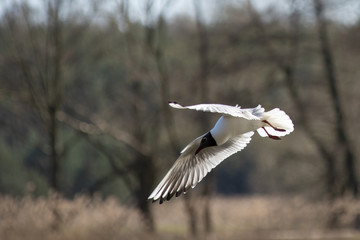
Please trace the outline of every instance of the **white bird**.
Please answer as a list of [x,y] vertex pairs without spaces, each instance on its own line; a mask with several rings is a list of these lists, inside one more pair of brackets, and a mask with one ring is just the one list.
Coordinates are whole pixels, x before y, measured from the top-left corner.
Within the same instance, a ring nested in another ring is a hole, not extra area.
[[181,152],[181,154],[169,171],[148,198],[154,201],[160,200],[160,205],[163,201],[170,200],[175,194],[177,198],[181,193],[185,193],[190,187],[194,188],[210,171],[225,159],[244,148],[250,141],[256,129],[260,137],[269,137],[272,139],[279,140],[281,136],[285,136],[294,130],[294,126],[288,115],[283,111],[277,108],[267,112],[259,105],[254,108],[241,109],[239,105],[233,106],[218,104],[201,104],[189,106],[183,106],[175,102],[170,102],[169,105],[174,108],[181,109],[190,109],[200,111],[218,113],[223,114],[210,131],[192,141]]

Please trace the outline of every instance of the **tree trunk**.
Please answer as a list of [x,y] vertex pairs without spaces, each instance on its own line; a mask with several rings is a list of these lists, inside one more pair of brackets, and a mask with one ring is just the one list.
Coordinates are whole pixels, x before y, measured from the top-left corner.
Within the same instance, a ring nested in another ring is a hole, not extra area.
[[151,233],[155,233],[155,224],[152,212],[149,205],[150,203],[147,199],[149,195],[154,184],[155,174],[154,166],[153,161],[151,157],[147,158],[140,156],[138,157],[141,158],[137,160],[139,168],[137,171],[137,178],[139,181],[139,187],[136,193],[138,206],[144,218],[146,230]]
[[60,190],[59,187],[59,156],[57,148],[57,143],[58,129],[56,115],[56,108],[50,105],[49,110],[49,118],[50,116],[48,134],[49,134],[50,150],[51,150],[50,155],[51,169],[50,182],[51,186],[54,190],[58,192]]
[[185,207],[187,213],[188,219],[188,224],[190,231],[190,232],[193,237],[197,237],[198,235],[198,225],[197,220],[198,222],[198,213],[197,213],[194,201],[194,199],[191,192],[189,192],[188,191],[187,196],[184,197]]
[[342,187],[342,193],[348,191],[354,196],[358,196],[358,182],[357,177],[355,171],[355,156],[353,151],[346,131],[344,115],[338,90],[336,71],[331,47],[329,42],[326,21],[323,14],[324,9],[323,4],[321,0],[314,0],[314,6],[318,29],[318,33],[326,78],[327,78],[330,95],[331,95],[332,105],[334,109],[336,120],[336,130],[337,140],[339,147],[340,151],[343,152],[344,167],[346,179]]
[[49,3],[49,9],[50,19],[52,20],[52,24],[50,24],[50,29],[52,30],[53,36],[54,53],[53,60],[53,76],[51,76],[53,83],[51,87],[51,91],[49,95],[48,103],[49,125],[50,149],[51,147],[50,161],[52,165],[51,170],[51,185],[54,190],[58,191],[60,190],[59,183],[59,168],[60,162],[58,149],[57,144],[58,146],[57,138],[58,140],[58,128],[57,119],[56,115],[58,111],[60,105],[62,92],[60,82],[61,84],[61,64],[62,50],[61,33],[61,29],[59,15],[61,0],[55,0],[53,9]]
[[[195,0],[193,2],[194,6],[196,19],[198,40],[198,49],[199,69],[199,73],[196,80],[199,83],[198,88],[200,98],[200,102],[207,103],[209,98],[209,45],[209,40],[207,31],[203,23],[203,19],[202,9],[200,5],[202,2]],[[204,229],[206,234],[211,233],[213,229],[212,222],[210,205],[211,197],[215,180],[215,173],[214,175],[215,168],[211,173],[209,173],[206,180],[204,184],[204,188],[202,192],[205,202],[203,206],[203,219]],[[205,114],[201,114],[200,119],[201,128],[204,132],[209,130],[210,124],[208,119]]]
[[279,69],[283,72],[286,86],[289,92],[289,94],[299,114],[299,123],[303,124],[304,131],[317,149],[323,160],[326,169],[325,176],[325,181],[326,191],[330,198],[335,198],[338,192],[337,188],[338,184],[338,177],[336,173],[335,157],[320,138],[315,135],[308,117],[306,113],[307,110],[304,105],[298,90],[298,86],[295,85],[294,72],[296,66],[298,49],[299,47],[299,16],[295,4],[292,7],[292,13],[290,17],[290,26],[291,32],[289,37],[290,45],[289,53],[285,60],[274,50],[269,39],[266,31],[266,27],[262,23],[261,19],[252,7],[250,5],[250,9],[252,12],[253,20],[258,29],[259,38],[267,48],[268,54],[270,59],[275,59]]
[[291,97],[299,113],[299,121],[303,126],[305,132],[308,136],[313,142],[319,153],[322,156],[326,170],[325,175],[325,179],[326,191],[329,195],[330,198],[334,198],[336,195],[336,187],[337,177],[335,168],[336,168],[335,164],[335,160],[333,156],[327,149],[321,140],[315,135],[312,129],[308,120],[309,119],[306,115],[305,108],[301,100],[294,82],[293,67],[285,66],[283,70],[285,77],[285,82]]

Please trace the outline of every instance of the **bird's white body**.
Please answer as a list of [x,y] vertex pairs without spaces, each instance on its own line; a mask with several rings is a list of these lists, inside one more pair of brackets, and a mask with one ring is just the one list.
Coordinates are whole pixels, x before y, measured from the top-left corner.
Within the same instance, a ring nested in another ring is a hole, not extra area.
[[223,144],[231,138],[235,136],[237,136],[247,132],[254,131],[260,128],[264,125],[260,120],[247,120],[243,118],[238,118],[230,116],[224,115],[219,118],[215,125],[210,131],[215,140],[218,145],[222,145]]
[[190,187],[194,187],[215,167],[226,158],[241,150],[250,142],[255,130],[263,137],[269,137],[277,140],[293,131],[294,127],[292,121],[286,113],[277,108],[267,112],[259,105],[254,108],[243,109],[238,106],[231,106],[219,104],[201,104],[189,106],[183,106],[177,103],[169,103],[171,107],[179,109],[189,109],[208,112],[221,113],[222,115],[212,129],[207,133],[197,138],[186,146],[181,152],[181,154],[172,167],[148,198],[154,201],[160,199],[160,204],[165,200],[169,200],[174,195],[178,196],[180,194],[187,191]]

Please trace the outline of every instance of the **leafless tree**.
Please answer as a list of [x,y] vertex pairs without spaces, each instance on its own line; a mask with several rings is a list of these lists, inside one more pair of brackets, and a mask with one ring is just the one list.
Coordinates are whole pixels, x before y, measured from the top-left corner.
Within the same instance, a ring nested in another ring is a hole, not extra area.
[[335,113],[335,128],[336,132],[337,146],[335,149],[339,149],[342,155],[341,160],[344,164],[344,175],[346,179],[341,188],[342,195],[345,192],[349,192],[354,196],[358,196],[358,181],[356,173],[356,167],[355,165],[356,159],[348,134],[346,127],[346,122],[343,105],[342,106],[341,97],[339,91],[339,83],[336,71],[336,67],[334,61],[334,55],[330,43],[327,27],[327,22],[324,16],[324,5],[322,0],[314,0],[314,9],[317,23],[319,42],[321,51],[320,51],[324,66],[324,72],[326,77],[330,95],[331,96],[332,106]]
[[[158,72],[158,77],[160,85],[161,105],[165,127],[174,157],[180,152],[179,138],[175,130],[175,124],[173,115],[168,105],[168,101],[170,100],[170,83],[171,81],[168,67],[166,63],[164,45],[165,47],[166,25],[163,16],[164,11],[170,6],[171,1],[166,1],[166,2],[155,20],[153,20],[154,24],[147,24],[146,29],[146,45],[150,54],[154,59]],[[187,195],[184,199],[189,221],[189,228],[192,235],[196,237],[198,233],[197,212],[192,201],[191,193]],[[148,1],[148,15],[151,10],[152,1]]]
[[[62,39],[62,32],[63,24],[59,14],[63,1],[60,0],[46,1],[45,7],[47,16],[45,32],[40,40],[35,37],[37,29],[30,19],[31,15],[30,10],[26,3],[21,3],[17,6],[21,13],[24,25],[18,20],[12,19],[11,13],[7,13],[7,21],[13,45],[13,55],[22,73],[23,86],[26,88],[28,99],[41,120],[46,130],[49,147],[49,161],[51,165],[49,179],[49,185],[56,191],[61,191],[61,187],[59,183],[61,156],[58,135],[59,127],[56,116],[62,104],[64,83],[63,85],[62,61],[64,50]],[[25,27],[25,33],[26,41],[19,36],[22,27]]]
[[309,110],[305,106],[304,100],[299,91],[299,87],[296,82],[295,71],[297,66],[299,47],[299,43],[301,36],[300,12],[297,6],[297,1],[291,1],[291,7],[292,11],[289,17],[289,27],[288,36],[289,50],[285,55],[279,52],[273,47],[266,28],[261,18],[254,9],[251,10],[254,23],[258,30],[259,38],[264,45],[270,58],[274,59],[280,71],[283,73],[285,85],[288,90],[299,115],[299,123],[301,123],[305,132],[316,147],[324,162],[326,169],[325,179],[327,192],[331,198],[335,197],[340,194],[339,189],[340,179],[336,170],[336,154],[332,151],[335,149],[340,149],[344,151],[345,155],[345,176],[347,176],[347,183],[343,186],[344,190],[348,189],[353,195],[357,195],[357,179],[354,170],[354,166],[355,160],[353,152],[346,133],[343,111],[340,102],[336,80],[335,68],[331,51],[328,40],[328,36],[326,28],[326,23],[322,12],[323,6],[321,1],[314,1],[314,3],[321,49],[321,53],[328,82],[329,90],[337,120],[336,127],[337,129],[336,134],[340,148],[336,147],[330,149],[320,137],[315,134],[313,127],[310,122]]
[[[147,201],[147,197],[152,187],[155,171],[153,161],[153,153],[144,141],[144,140],[119,128],[114,127],[101,117],[88,112],[86,113],[82,110],[78,109],[78,112],[82,112],[90,122],[85,122],[75,118],[62,111],[57,116],[59,121],[65,124],[81,134],[99,151],[105,155],[109,162],[111,167],[111,172],[94,182],[89,189],[90,193],[93,193],[105,185],[117,179],[121,179],[127,188],[135,198],[135,204],[140,210],[144,217],[146,229],[151,232],[155,232],[155,223]],[[121,161],[118,156],[104,145],[99,139],[101,135],[106,135],[112,138],[121,145],[128,147],[135,154],[131,162],[127,164],[120,164]],[[136,180],[136,184],[131,180],[134,176]]]
[[[209,101],[209,93],[211,84],[209,83],[210,65],[209,52],[210,44],[208,35],[204,20],[203,12],[201,4],[202,4],[202,1],[193,0],[193,3],[195,11],[196,24],[197,28],[198,46],[199,72],[195,80],[198,84],[198,90],[200,98],[200,102],[205,103]],[[213,227],[212,226],[211,213],[210,204],[211,196],[213,191],[215,179],[214,180],[214,169],[208,176],[204,186],[203,193],[204,199],[205,199],[203,211],[204,211],[204,216],[203,216],[205,232],[208,233],[212,232]],[[208,131],[210,124],[208,119],[203,113],[200,120],[201,124],[201,128],[203,132]]]

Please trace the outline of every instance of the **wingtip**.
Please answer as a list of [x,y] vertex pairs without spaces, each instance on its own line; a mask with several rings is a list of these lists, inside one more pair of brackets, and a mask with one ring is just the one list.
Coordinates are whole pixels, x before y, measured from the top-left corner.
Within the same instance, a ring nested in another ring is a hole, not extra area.
[[159,200],[159,204],[162,204],[162,200],[160,199],[150,198],[152,199],[147,199],[152,201],[150,202],[153,203],[154,203],[158,201]]
[[[165,201],[169,201],[170,199],[161,197],[159,198],[148,198],[149,201],[150,199],[151,203],[153,203],[158,202],[159,204],[160,205],[164,203]],[[173,196],[169,197],[171,198]]]
[[153,203],[157,202],[161,205],[162,204],[166,201],[170,201],[175,195],[176,198],[183,193],[186,193],[186,191],[184,191],[179,192],[175,192],[170,195],[170,194],[165,197],[155,198],[157,199],[153,198],[148,198],[148,200],[149,200]]
[[179,109],[183,108],[183,106],[177,102],[174,101],[172,102],[167,103],[172,107],[175,108],[181,108]]

